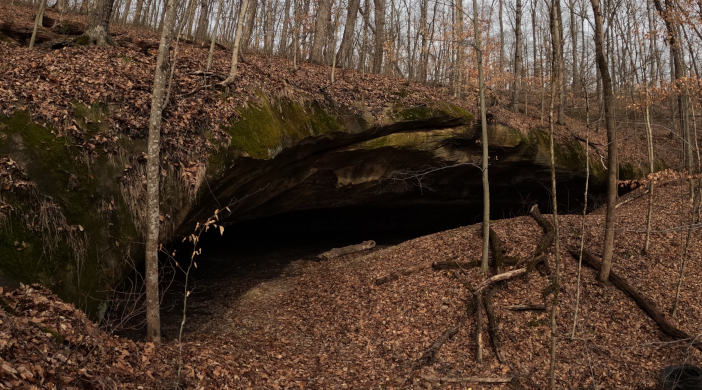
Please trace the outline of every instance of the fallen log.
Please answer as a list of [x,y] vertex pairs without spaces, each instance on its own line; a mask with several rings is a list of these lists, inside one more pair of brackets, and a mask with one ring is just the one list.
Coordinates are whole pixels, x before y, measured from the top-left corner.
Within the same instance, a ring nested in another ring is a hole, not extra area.
[[[473,295],[470,302],[466,308],[466,315],[459,320],[458,324],[444,331],[440,337],[432,344],[430,348],[426,350],[418,360],[412,365],[412,369],[410,375],[415,371],[433,362],[436,354],[440,348],[456,334],[460,331],[460,327],[466,319],[471,317],[477,310],[479,302],[475,295]],[[405,381],[406,382],[409,376]]]
[[415,273],[432,267],[432,262],[427,262],[396,272],[394,272],[383,277],[379,278],[375,280],[375,285],[378,286],[390,282],[397,280],[403,276],[408,276]]
[[[640,294],[623,278],[610,270],[609,280],[612,284],[631,297],[640,308],[658,325],[662,332],[673,339],[684,340],[689,339],[698,350],[702,351],[702,341],[696,341],[689,335],[683,331],[677,328],[666,319],[664,314],[657,309],[653,303]],[[602,264],[591,254],[587,250],[583,250],[582,255],[582,260],[583,264],[599,272]],[[570,250],[570,254],[577,260],[579,257],[578,251]]]
[[546,309],[545,305],[513,305],[505,307],[507,310],[514,311],[545,311]]
[[499,325],[492,301],[494,294],[499,290],[499,285],[494,285],[485,295],[484,304],[486,313],[488,320],[488,329],[495,353],[497,358],[500,363],[504,363],[505,359],[501,347],[502,346],[501,339],[499,332]]
[[522,268],[495,275],[480,284],[474,294],[478,294],[486,288],[494,283],[501,281],[507,280],[523,275],[527,273],[527,268]]
[[482,311],[483,307],[482,300],[482,293],[478,292],[473,294],[477,303],[476,311],[475,316],[476,314],[476,360],[478,363],[482,363],[483,350],[482,335],[482,329],[483,325],[482,316]]
[[415,363],[414,368],[416,369],[420,368],[429,364],[434,360],[436,352],[459,331],[460,327],[460,323],[456,325],[445,330],[437,340],[432,344],[430,348],[426,350],[423,354]]
[[512,265],[516,265],[519,259],[512,257],[503,255],[503,249],[501,240],[495,231],[490,226],[489,231],[489,240],[491,249],[493,256],[494,261],[493,262],[498,274],[501,273],[505,264]]
[[463,269],[477,268],[480,264],[480,260],[465,262],[453,261],[448,261],[433,262],[431,267],[435,270],[442,270]]
[[[532,258],[536,258],[542,255],[546,255],[550,247],[555,240],[555,228],[540,212],[538,205],[534,205],[530,210],[531,217],[542,227],[544,234],[537,245]],[[550,271],[547,260],[543,262],[547,274],[550,274]]]
[[365,241],[360,244],[352,245],[340,248],[335,248],[323,253],[318,256],[321,259],[327,259],[327,260],[346,255],[354,253],[373,248],[377,244],[371,240],[369,241]]
[[508,383],[512,382],[513,378],[511,377],[499,377],[495,378],[481,377],[441,377],[433,375],[421,375],[422,378],[428,381],[433,382],[460,383],[470,382],[477,383]]
[[[480,260],[477,260],[468,262],[464,262],[452,260],[447,261],[439,261],[432,263],[432,268],[435,270],[444,270],[461,269],[465,269],[476,268],[480,266]],[[516,265],[519,261],[519,259],[513,257],[509,257],[505,256],[502,261],[502,265]],[[491,261],[489,265],[495,265],[495,261]]]

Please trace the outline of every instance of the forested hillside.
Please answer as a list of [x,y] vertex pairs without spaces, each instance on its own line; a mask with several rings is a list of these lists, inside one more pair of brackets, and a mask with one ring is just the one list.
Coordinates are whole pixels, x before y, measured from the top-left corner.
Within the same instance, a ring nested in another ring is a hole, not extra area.
[[580,388],[683,389],[700,373],[702,218],[701,101],[700,63],[702,3],[693,1],[499,0],[492,2],[362,0],[0,0],[0,388],[269,389]]

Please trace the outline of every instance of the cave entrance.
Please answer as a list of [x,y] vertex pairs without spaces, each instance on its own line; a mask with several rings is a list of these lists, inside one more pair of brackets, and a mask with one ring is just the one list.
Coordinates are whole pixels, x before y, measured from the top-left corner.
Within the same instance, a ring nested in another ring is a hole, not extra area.
[[[186,333],[203,329],[240,297],[260,285],[272,283],[296,275],[289,270],[298,262],[318,261],[317,255],[330,249],[359,243],[373,239],[377,244],[376,250],[422,236],[480,222],[482,218],[482,205],[475,199],[463,202],[419,202],[415,199],[392,203],[358,205],[346,207],[292,211],[275,215],[227,223],[223,236],[214,228],[201,236],[199,247],[203,254],[196,257],[198,268],[192,269],[189,278],[188,318],[185,328]],[[495,191],[490,215],[494,220],[525,215],[533,204],[538,204],[545,214],[550,212],[548,185],[532,187],[527,196],[515,189],[511,192]],[[169,338],[177,336],[182,317],[183,273],[178,273],[176,282],[167,295],[162,314],[164,337]],[[582,213],[583,189],[571,182],[559,187],[559,213]],[[187,242],[175,244],[176,258],[182,265],[189,262],[192,246]],[[593,192],[588,205],[596,207],[603,193],[600,189]]]

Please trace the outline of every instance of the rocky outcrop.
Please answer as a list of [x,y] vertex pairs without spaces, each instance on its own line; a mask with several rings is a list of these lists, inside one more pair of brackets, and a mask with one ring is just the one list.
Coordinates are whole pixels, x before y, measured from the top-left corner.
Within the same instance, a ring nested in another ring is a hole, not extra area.
[[[369,114],[359,102],[356,110],[338,108],[331,101],[297,101],[260,94],[258,99],[239,109],[241,119],[221,125],[232,138],[227,144],[212,139],[207,165],[170,167],[164,155],[162,178],[162,240],[166,242],[175,235],[189,233],[194,225],[229,204],[229,221],[252,219],[290,211],[364,205],[403,207],[429,203],[454,203],[480,207],[481,199],[479,129],[468,111],[444,101],[406,108],[400,99],[387,105],[380,119]],[[77,145],[55,135],[50,123],[36,122],[26,110],[17,110],[12,117],[0,117],[0,156],[6,155],[23,171],[24,179],[35,186],[31,193],[12,187],[0,188],[0,219],[0,275],[25,282],[41,282],[65,299],[81,305],[95,316],[99,301],[143,255],[141,201],[144,190],[145,140],[117,134],[103,140],[111,111],[109,106],[86,107],[74,103],[75,130],[93,141]],[[499,123],[490,123],[490,174],[493,208],[515,207],[515,199],[526,199],[531,192],[544,192],[541,182],[549,180],[548,137],[546,130],[535,130],[526,135]],[[582,147],[576,142],[557,145],[558,181],[572,189],[583,185],[585,157]],[[595,192],[604,169],[599,162],[591,163]]]

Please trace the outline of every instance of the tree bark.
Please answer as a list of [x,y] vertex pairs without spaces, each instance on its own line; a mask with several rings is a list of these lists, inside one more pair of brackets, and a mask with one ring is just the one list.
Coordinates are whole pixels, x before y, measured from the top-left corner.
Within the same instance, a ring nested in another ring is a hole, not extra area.
[[[562,31],[561,24],[562,20],[560,12],[559,0],[552,0],[550,22],[553,49],[551,86],[551,98],[549,114],[550,134],[549,133],[550,146],[551,190],[551,201],[553,213],[555,240],[555,257],[556,269],[553,277],[551,286],[554,294],[551,309],[550,318],[551,338],[550,359],[549,380],[551,389],[555,389],[555,375],[557,340],[557,324],[556,320],[559,301],[559,288],[560,260],[559,227],[557,209],[557,193],[555,160],[554,149],[554,139],[555,137],[553,115],[554,117],[554,102],[557,92],[557,87],[560,82],[561,92],[561,99],[559,111],[563,109],[563,91],[565,87],[563,82],[564,78],[561,74],[563,67],[563,48],[561,36]],[[560,112],[559,120],[563,119]]]
[[518,110],[518,99],[520,91],[521,79],[520,81],[522,61],[522,31],[521,27],[522,9],[522,4],[521,0],[516,0],[515,27],[515,33],[516,47],[514,59],[514,79],[512,99],[512,111],[517,112]]
[[456,0],[456,22],[457,36],[456,38],[457,42],[456,47],[457,52],[456,57],[457,76],[455,92],[455,97],[461,98],[463,89],[464,75],[465,66],[464,61],[464,48],[463,41],[464,37],[463,26],[463,17],[464,13],[462,0]]
[[605,124],[607,129],[608,145],[608,174],[607,207],[605,227],[605,234],[602,266],[597,278],[601,282],[607,282],[610,274],[613,251],[614,237],[614,228],[616,209],[617,185],[617,173],[618,155],[616,129],[614,125],[614,119],[612,111],[613,98],[612,83],[611,79],[604,47],[604,33],[602,13],[599,0],[590,0],[595,17],[595,31],[596,61],[602,80],[604,100]]
[[93,45],[104,46],[113,43],[113,42],[109,34],[109,26],[114,0],[92,0],[89,6],[87,20],[88,26],[84,34],[89,37]]
[[210,70],[212,62],[213,55],[215,44],[220,26],[221,20],[221,16],[223,8],[223,0],[219,0],[216,22],[214,28],[211,40],[210,47],[207,64],[207,70]]
[[40,25],[41,26],[43,18],[44,11],[46,7],[46,0],[42,0],[39,7],[35,21],[32,35],[30,41],[29,46],[29,50],[32,50],[34,46],[38,29]]
[[284,16],[282,29],[281,36],[278,48],[278,55],[286,57],[289,55],[288,46],[288,39],[290,23],[290,8],[291,0],[285,0],[284,7]]
[[234,82],[237,72],[238,53],[243,33],[243,27],[244,19],[246,15],[249,0],[243,0],[243,4],[238,17],[237,27],[233,49],[232,58],[229,76],[221,83],[226,86]]
[[[243,40],[243,45],[241,45],[241,50],[244,51],[249,49],[251,38],[253,35],[254,29],[256,22],[256,16],[258,5],[258,0],[253,0],[250,6],[247,11],[245,31],[243,31],[243,34],[240,39]],[[237,29],[237,34],[239,34],[238,31]]]
[[[555,8],[559,31],[558,39],[557,43],[559,47],[558,65],[562,71],[565,69],[564,62],[564,29],[562,19],[562,10],[560,5],[560,1],[555,1]],[[559,96],[558,115],[557,124],[561,125],[565,125],[565,108],[566,100],[565,91],[566,87],[565,76],[565,72],[561,71],[559,74],[559,78],[557,82],[560,84],[559,89]]]
[[123,13],[121,22],[122,24],[126,24],[131,6],[132,0],[127,0],[124,11]]
[[195,34],[195,40],[200,41],[205,41],[207,36],[207,32],[209,25],[208,15],[209,13],[209,7],[208,0],[201,0],[200,5],[200,14],[197,27]]
[[473,0],[473,18],[475,41],[475,47],[477,60],[479,89],[479,100],[481,120],[481,130],[482,134],[481,138],[482,148],[482,169],[483,203],[483,221],[482,225],[483,233],[483,242],[480,272],[487,273],[489,266],[488,262],[490,217],[490,202],[488,172],[489,157],[488,152],[488,141],[487,124],[484,85],[482,57],[481,32],[478,14],[478,9],[477,0]]
[[570,29],[572,45],[572,90],[575,91],[576,87],[580,82],[579,78],[578,67],[578,56],[577,52],[578,42],[578,34],[577,23],[575,13],[575,4],[574,0],[569,0],[570,16]]
[[311,47],[309,60],[311,62],[320,64],[324,62],[323,53],[323,48],[326,41],[329,28],[331,12],[331,0],[319,0],[312,47]]
[[352,47],[357,16],[359,11],[360,0],[350,0],[348,6],[348,12],[342,40],[337,57],[338,64],[342,67],[349,67],[352,53]]
[[139,24],[141,20],[141,16],[143,8],[144,2],[144,0],[137,0],[135,13],[132,22],[132,24]]
[[385,38],[385,0],[374,0],[375,10],[375,33],[374,44],[373,73],[381,73],[383,62]]
[[175,23],[177,0],[170,0],[167,5],[166,18],[161,35],[155,73],[154,84],[149,125],[148,148],[146,173],[147,177],[147,198],[146,202],[147,212],[146,252],[145,256],[146,272],[146,296],[147,340],[156,343],[160,343],[161,339],[159,304],[158,273],[159,206],[160,168],[160,135],[165,87],[169,68],[168,64],[171,35]]

